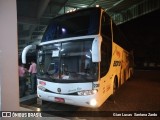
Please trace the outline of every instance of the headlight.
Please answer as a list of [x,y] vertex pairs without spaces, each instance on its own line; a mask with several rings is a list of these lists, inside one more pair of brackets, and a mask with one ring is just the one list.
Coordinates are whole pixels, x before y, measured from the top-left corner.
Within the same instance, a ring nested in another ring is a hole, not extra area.
[[42,86],[37,86],[40,90],[45,91],[47,89]]
[[84,91],[79,91],[78,94],[79,95],[83,96],[96,94],[98,91],[96,90],[82,90]]

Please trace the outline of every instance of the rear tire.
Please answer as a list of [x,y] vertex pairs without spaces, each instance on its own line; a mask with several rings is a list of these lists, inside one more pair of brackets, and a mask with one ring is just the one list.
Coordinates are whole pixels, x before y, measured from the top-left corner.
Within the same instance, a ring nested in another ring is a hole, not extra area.
[[113,84],[113,96],[118,88],[118,80],[117,76],[115,76]]
[[118,87],[118,79],[116,75],[113,82],[113,92],[111,96],[110,97],[111,101],[113,101],[114,105],[116,103],[115,100],[115,92],[117,91]]
[[131,80],[134,76],[133,75],[133,68],[130,68],[130,72],[129,70],[130,74],[130,76],[129,76]]

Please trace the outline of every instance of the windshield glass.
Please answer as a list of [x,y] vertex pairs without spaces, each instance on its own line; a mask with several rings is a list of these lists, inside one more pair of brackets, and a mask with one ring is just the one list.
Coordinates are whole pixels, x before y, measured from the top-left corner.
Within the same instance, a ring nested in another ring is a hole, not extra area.
[[42,39],[42,42],[44,42],[61,38],[73,37],[89,35],[94,35],[98,34],[99,30],[99,25],[100,13],[100,9],[98,8],[93,8],[91,9],[85,10],[81,10],[66,14],[53,19],[48,26]]
[[93,39],[83,39],[83,40],[64,42],[60,43],[56,43],[48,45],[42,46],[38,53],[38,59],[37,63],[38,67],[38,77],[43,78],[43,80],[54,81],[59,80],[64,81],[68,80],[72,81],[73,79],[76,83],[76,79],[78,83],[78,81],[93,81],[97,80],[97,69],[98,64],[92,62],[92,51],[91,51]]

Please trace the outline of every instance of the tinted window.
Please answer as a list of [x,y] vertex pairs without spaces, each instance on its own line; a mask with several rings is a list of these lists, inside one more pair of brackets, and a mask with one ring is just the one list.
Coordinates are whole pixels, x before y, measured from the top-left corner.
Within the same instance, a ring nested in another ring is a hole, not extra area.
[[106,75],[109,69],[111,61],[112,49],[112,42],[104,37],[103,38],[103,39],[101,47],[101,56],[100,71],[101,74],[99,75],[102,77]]
[[100,9],[90,9],[86,10],[82,10],[67,14],[63,15],[52,20],[50,24],[49,24],[45,33],[42,39],[42,42],[48,41],[56,39],[71,37],[81,36],[88,35],[95,35],[99,33],[99,25],[100,13]]
[[111,40],[111,35],[112,37],[111,32],[111,20],[109,16],[104,12],[102,15],[101,24],[101,35],[105,37],[106,37],[110,38],[108,39]]
[[112,24],[113,28],[113,41],[117,44],[123,48],[127,50],[131,50],[130,49],[128,42],[123,34],[119,29],[118,26],[117,27],[114,23]]
[[98,63],[93,63],[92,60],[92,53],[91,48],[92,50],[92,44],[93,40],[92,38],[90,39],[86,39],[74,41],[70,41],[59,43],[54,43],[49,45],[45,45],[41,47],[41,48],[38,52],[38,59],[37,66],[38,70],[37,77],[40,79],[42,79],[53,82],[67,82],[65,81],[72,82],[81,82],[96,81],[97,79],[98,74],[97,73]]
[[100,71],[101,74],[99,75],[102,77],[106,75],[109,69],[111,60],[112,50],[112,43],[111,39],[112,41],[111,36],[112,38],[111,31],[111,20],[109,16],[104,12],[102,15],[101,22],[101,33],[102,37],[101,52],[101,56]]

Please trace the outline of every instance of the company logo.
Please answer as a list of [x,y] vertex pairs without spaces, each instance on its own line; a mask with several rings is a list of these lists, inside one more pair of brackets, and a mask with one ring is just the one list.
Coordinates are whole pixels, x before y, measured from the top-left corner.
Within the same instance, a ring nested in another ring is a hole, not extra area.
[[2,112],[2,117],[11,117],[11,112]]
[[121,66],[121,61],[114,61],[113,65],[114,67],[117,66]]
[[60,94],[61,90],[59,87],[57,90]]

